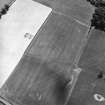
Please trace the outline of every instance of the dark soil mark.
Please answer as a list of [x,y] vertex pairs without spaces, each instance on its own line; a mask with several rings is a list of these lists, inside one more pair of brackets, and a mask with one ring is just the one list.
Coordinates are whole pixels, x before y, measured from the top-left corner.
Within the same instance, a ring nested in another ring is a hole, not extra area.
[[103,79],[103,72],[99,72],[97,75],[98,80],[99,79]]

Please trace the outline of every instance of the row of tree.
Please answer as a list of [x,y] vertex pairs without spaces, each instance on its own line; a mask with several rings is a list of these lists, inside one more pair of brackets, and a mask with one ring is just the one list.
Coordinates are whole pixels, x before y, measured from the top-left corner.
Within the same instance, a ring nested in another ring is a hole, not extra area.
[[95,10],[92,16],[91,23],[91,27],[95,27],[93,28],[103,31],[105,31],[105,1],[103,0],[88,0],[86,1],[91,2],[89,3],[95,7]]
[[2,16],[6,14],[9,9],[9,5],[5,4],[7,5],[3,5],[5,6],[0,10],[0,20]]

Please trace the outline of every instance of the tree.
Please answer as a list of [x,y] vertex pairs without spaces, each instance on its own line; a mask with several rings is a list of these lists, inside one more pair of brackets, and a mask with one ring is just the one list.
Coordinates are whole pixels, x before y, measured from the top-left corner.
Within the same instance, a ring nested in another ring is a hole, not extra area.
[[91,20],[91,27],[95,27],[93,28],[98,29],[104,31],[105,31],[105,8],[96,8],[94,14],[93,12],[93,16]]
[[105,0],[88,0],[86,1],[91,3],[90,4],[96,7],[105,7]]
[[[95,7],[95,10],[93,14],[92,15],[91,23],[90,30],[92,26],[93,27],[96,29],[103,31],[105,31],[105,0],[87,0],[87,2],[88,2]],[[90,31],[89,30],[89,32],[90,32]]]

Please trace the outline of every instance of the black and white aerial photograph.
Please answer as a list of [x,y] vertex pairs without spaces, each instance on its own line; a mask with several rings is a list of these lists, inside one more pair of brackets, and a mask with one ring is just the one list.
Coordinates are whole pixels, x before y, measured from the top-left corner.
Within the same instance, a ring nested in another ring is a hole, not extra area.
[[0,105],[105,105],[105,0],[0,0]]

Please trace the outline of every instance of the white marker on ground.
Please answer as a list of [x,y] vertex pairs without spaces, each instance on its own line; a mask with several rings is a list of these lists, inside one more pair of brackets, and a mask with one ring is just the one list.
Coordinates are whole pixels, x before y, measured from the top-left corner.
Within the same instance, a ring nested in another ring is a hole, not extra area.
[[94,99],[99,102],[105,101],[105,97],[99,94],[94,94]]

